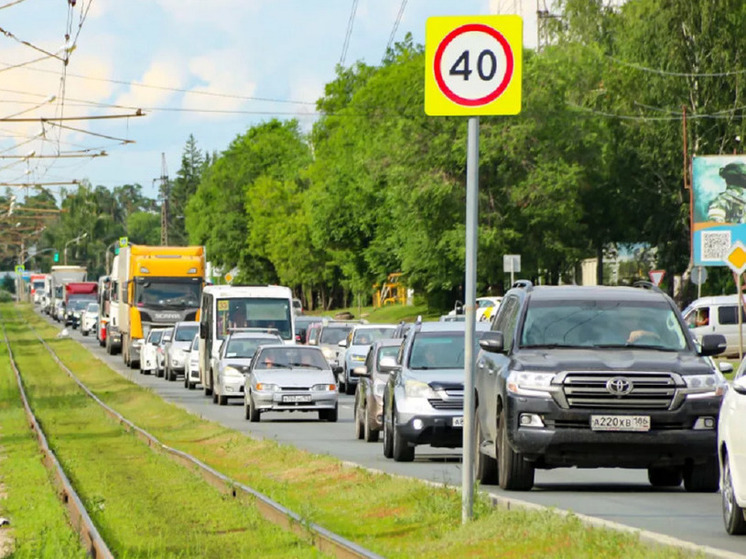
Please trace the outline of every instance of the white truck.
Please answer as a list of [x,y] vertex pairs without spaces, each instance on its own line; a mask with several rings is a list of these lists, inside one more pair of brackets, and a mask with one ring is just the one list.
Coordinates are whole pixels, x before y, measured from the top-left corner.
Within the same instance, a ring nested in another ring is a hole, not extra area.
[[86,281],[87,270],[86,267],[74,265],[66,266],[63,265],[59,266],[52,266],[51,271],[51,297],[50,310],[49,314],[56,320],[65,320],[63,315],[65,298],[65,284],[72,282],[82,282]]

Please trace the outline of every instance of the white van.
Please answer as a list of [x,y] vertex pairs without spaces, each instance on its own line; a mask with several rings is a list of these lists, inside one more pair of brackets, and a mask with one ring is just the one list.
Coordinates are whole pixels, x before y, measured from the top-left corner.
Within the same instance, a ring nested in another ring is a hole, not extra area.
[[292,291],[286,286],[239,286],[221,285],[204,287],[200,312],[199,343],[199,369],[200,381],[207,396],[213,395],[213,390],[215,374],[214,370],[221,344],[232,328],[247,328],[276,329],[285,343],[295,344],[295,314],[293,310]]
[[[726,296],[715,296],[703,297],[694,301],[682,312],[685,322],[698,339],[704,334],[712,333],[721,334],[725,337],[727,345],[726,352],[720,357],[737,357],[739,353],[739,330],[737,310],[738,295],[728,295]],[[743,337],[744,348],[746,349],[746,314],[742,309]]]

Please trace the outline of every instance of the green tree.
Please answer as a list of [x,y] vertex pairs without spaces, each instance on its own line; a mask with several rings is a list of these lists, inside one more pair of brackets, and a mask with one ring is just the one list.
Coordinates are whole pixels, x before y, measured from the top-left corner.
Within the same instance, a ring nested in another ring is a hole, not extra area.
[[169,195],[169,244],[176,245],[185,245],[188,241],[185,223],[186,207],[189,200],[196,192],[206,165],[206,157],[198,148],[194,136],[190,133],[182,154],[181,166],[177,173],[177,177],[172,183]]

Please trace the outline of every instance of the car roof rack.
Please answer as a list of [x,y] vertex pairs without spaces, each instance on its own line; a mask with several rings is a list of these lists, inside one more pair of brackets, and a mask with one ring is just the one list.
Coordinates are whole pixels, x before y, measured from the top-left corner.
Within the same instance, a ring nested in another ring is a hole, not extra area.
[[664,293],[658,286],[653,283],[649,281],[643,280],[638,280],[633,283],[633,287],[647,289],[654,291],[658,293]]
[[520,280],[516,280],[512,285],[512,288],[519,288],[524,289],[527,291],[531,291],[534,287],[533,283],[529,280],[523,279],[518,279]]

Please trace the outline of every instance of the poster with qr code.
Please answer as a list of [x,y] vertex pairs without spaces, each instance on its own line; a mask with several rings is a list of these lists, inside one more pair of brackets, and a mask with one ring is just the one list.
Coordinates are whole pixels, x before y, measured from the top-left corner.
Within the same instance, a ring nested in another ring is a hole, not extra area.
[[692,219],[692,246],[695,266],[725,266],[724,258],[731,246],[739,241],[746,245],[746,155],[695,156],[692,161],[692,190],[693,196]]

